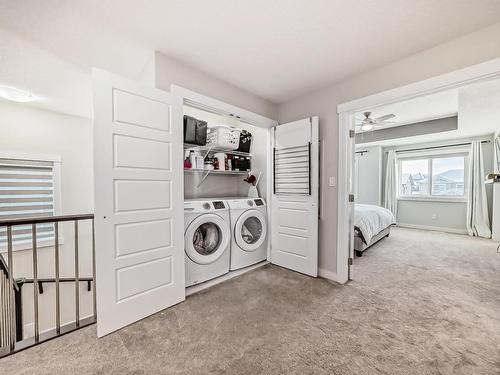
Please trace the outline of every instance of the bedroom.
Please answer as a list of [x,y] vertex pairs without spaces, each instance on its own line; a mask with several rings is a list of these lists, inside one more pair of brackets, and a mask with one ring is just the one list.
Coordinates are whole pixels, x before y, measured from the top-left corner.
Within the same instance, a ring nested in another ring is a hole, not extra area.
[[353,188],[355,199],[353,242],[355,258],[365,255],[373,257],[391,245],[386,238],[393,233],[424,240],[430,233],[462,242],[466,236],[499,239],[500,213],[500,184],[489,174],[498,173],[500,114],[500,79],[478,82],[465,86],[402,101],[356,114],[356,145],[353,168]]

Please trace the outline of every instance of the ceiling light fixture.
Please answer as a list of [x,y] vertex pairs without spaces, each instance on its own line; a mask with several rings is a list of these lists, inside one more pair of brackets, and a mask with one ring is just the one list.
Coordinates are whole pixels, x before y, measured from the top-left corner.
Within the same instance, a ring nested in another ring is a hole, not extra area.
[[362,125],[361,128],[362,131],[368,131],[372,130],[374,126],[372,125],[374,124],[366,123]]
[[5,86],[0,85],[0,98],[2,98],[11,101],[23,103],[28,102],[29,102],[35,99],[31,92],[19,89],[13,87]]

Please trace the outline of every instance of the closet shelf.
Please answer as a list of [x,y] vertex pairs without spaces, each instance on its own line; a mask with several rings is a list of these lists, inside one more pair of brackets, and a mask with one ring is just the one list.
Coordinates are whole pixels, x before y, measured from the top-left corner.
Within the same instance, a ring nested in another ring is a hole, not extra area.
[[224,149],[216,147],[195,145],[195,144],[184,143],[184,149],[193,149],[204,152],[214,152],[212,153],[222,152],[228,154],[240,156],[252,157],[251,153],[242,152],[238,151]]
[[247,175],[248,171],[224,171],[216,170],[188,169],[184,169],[184,173],[187,174],[203,174],[203,176],[199,182],[197,186],[198,189],[204,182],[209,175]]
[[249,171],[224,171],[214,170],[194,169],[184,169],[184,173],[189,174],[198,174],[196,173],[202,174],[206,174],[209,172],[210,175],[247,175]]

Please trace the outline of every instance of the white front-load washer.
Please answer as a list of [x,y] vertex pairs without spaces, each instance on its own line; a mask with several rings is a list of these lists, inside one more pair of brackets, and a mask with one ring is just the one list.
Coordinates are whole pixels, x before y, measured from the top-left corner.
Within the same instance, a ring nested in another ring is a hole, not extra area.
[[231,225],[231,249],[230,270],[234,270],[249,266],[258,263],[267,259],[267,243],[266,239],[267,233],[267,211],[265,201],[260,198],[240,198],[227,200],[230,209]]
[[194,285],[220,276],[229,272],[230,252],[230,225],[229,208],[225,201],[213,199],[211,200],[206,199],[204,200],[185,200],[184,205],[185,229],[184,243],[185,253],[186,287]]

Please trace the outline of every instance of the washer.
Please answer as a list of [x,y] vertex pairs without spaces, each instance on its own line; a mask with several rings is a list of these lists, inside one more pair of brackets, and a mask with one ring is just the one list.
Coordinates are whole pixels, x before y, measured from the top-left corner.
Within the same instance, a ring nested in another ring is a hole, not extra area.
[[188,200],[184,202],[185,230],[185,234],[184,239],[185,243],[186,273],[186,286],[188,287],[214,278],[220,276],[229,272],[230,254],[230,222],[229,209],[227,203],[221,200],[206,200]]
[[258,263],[267,259],[267,243],[266,239],[267,233],[267,211],[265,201],[260,198],[242,198],[240,199],[231,199],[227,201],[230,209],[231,225],[231,251],[230,270],[234,270],[249,266]]

